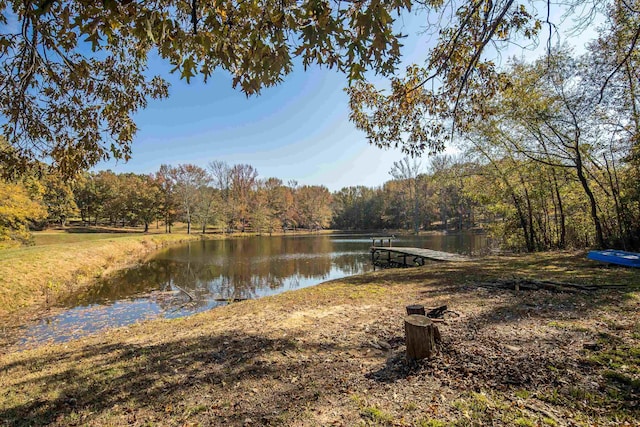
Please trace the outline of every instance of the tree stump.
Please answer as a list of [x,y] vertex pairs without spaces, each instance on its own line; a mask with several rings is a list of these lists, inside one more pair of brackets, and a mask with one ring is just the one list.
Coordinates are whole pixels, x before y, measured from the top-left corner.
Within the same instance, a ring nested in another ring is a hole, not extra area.
[[436,351],[436,344],[440,342],[441,338],[439,330],[430,319],[423,315],[412,314],[405,317],[404,321],[405,329],[406,351],[406,356],[408,361],[419,360],[426,358],[431,358]]
[[406,306],[407,315],[417,314],[421,315],[425,315],[425,309],[423,305],[420,305],[416,304],[414,305],[410,305]]

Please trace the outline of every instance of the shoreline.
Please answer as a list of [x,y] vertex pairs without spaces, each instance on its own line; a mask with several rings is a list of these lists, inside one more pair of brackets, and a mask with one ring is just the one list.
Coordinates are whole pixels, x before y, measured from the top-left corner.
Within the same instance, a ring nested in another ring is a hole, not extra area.
[[[91,288],[97,281],[139,265],[154,254],[168,247],[204,240],[240,239],[261,235],[256,233],[210,233],[206,234],[194,233],[189,235],[180,231],[172,233],[146,233],[123,231],[107,238],[69,243],[49,243],[33,246],[9,249],[0,252],[0,257],[5,267],[0,266],[0,320],[3,326],[0,335],[0,348],[13,347],[20,329],[66,309],[56,307],[54,302],[64,297]],[[272,236],[294,235],[299,236],[333,233],[338,230],[323,230],[314,232],[304,231],[272,232]],[[37,260],[37,268],[32,267],[30,260],[34,256]],[[30,284],[27,290],[22,286],[25,282]],[[8,269],[12,269],[11,274],[6,273]],[[61,230],[52,230],[54,234]],[[265,233],[261,236],[269,236]]]
[[[199,235],[175,234],[134,234],[86,242],[53,244],[0,251],[0,304],[0,321],[3,325],[0,337],[0,347],[4,353],[7,347],[12,347],[22,328],[40,321],[56,310],[55,301],[60,298],[90,288],[99,280],[117,272],[131,268],[142,262],[152,254],[173,245],[178,245],[202,239]],[[29,262],[33,256],[37,261]]]
[[[178,245],[193,241],[251,237],[260,235],[256,233],[235,233],[231,234],[215,233],[202,234],[198,233],[188,234],[180,232],[168,233],[114,233],[113,237],[69,243],[52,243],[40,245],[0,250],[0,318],[18,311],[44,305],[49,292],[50,303],[54,301],[57,293],[73,293],[92,285],[95,280],[136,265],[155,252],[174,245]],[[272,233],[273,236],[284,235],[317,235],[319,232],[292,231],[284,233]],[[322,230],[320,234],[335,232],[335,230]]]
[[[609,268],[586,261],[583,253],[544,253],[524,256],[491,257],[460,264],[445,263],[417,268],[378,271],[331,281],[307,288],[234,304],[184,318],[143,322],[86,338],[0,356],[0,390],[6,390],[0,402],[0,415],[9,426],[30,424],[158,425],[377,425],[382,426],[507,425],[636,425],[640,420],[633,408],[633,385],[640,375],[640,320],[635,315],[640,307],[638,271]],[[431,307],[447,304],[452,312],[439,327],[444,340],[436,358],[412,366],[405,363],[402,324],[406,305],[416,303]],[[636,290],[608,290],[589,293],[494,289],[483,284],[506,278],[527,278],[589,284],[627,284]],[[584,350],[583,344],[594,345],[598,350]]]
[[[44,245],[1,251],[0,258],[3,262],[0,271],[2,290],[0,294],[0,316],[10,315],[20,310],[31,309],[35,307],[46,308],[47,299],[51,302],[55,301],[56,295],[76,292],[92,284],[95,280],[106,276],[114,272],[136,264],[152,253],[170,246],[202,239],[201,235],[163,234],[147,234],[143,235],[121,236],[93,241]],[[11,274],[6,273],[11,269]]]

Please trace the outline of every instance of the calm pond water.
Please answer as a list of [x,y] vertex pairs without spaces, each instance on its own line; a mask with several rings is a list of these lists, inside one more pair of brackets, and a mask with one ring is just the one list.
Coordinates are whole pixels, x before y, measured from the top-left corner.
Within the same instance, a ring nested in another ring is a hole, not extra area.
[[[332,235],[305,235],[236,238],[223,240],[204,240],[162,250],[138,267],[122,271],[99,283],[86,292],[68,297],[57,304],[64,309],[25,329],[20,343],[27,346],[49,341],[60,342],[90,334],[109,327],[122,326],[146,319],[180,317],[211,309],[235,298],[258,298],[372,270],[369,251],[371,234],[336,234]],[[485,235],[460,234],[455,235],[402,236],[393,241],[393,246],[408,246],[463,253],[478,253],[486,249]]]

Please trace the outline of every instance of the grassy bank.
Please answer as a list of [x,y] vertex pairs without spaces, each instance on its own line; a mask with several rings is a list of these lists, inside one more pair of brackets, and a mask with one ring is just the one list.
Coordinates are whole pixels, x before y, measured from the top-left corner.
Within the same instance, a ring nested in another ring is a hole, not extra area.
[[153,251],[169,245],[202,238],[198,234],[188,235],[183,233],[165,234],[155,234],[103,232],[74,232],[51,231],[35,233],[36,246],[0,250],[0,315],[11,314],[29,307],[41,306],[61,293],[71,292],[89,284],[94,280],[112,270],[134,263]]
[[[187,318],[143,323],[76,341],[0,356],[0,419],[8,426],[31,425],[273,425],[496,426],[639,425],[638,401],[640,392],[640,271],[604,267],[586,262],[582,254],[540,254],[520,257],[494,257],[470,263],[429,265],[422,268],[376,272],[262,299],[238,303]],[[439,352],[433,360],[410,366],[404,359],[403,324],[404,306],[414,303],[432,307],[447,304],[451,310],[439,326],[443,339]],[[491,285],[518,279],[534,279],[602,286],[629,285],[627,290],[607,289],[594,291],[502,289]]]
[[[180,223],[173,227],[173,234],[165,234],[162,229],[151,228],[148,233],[142,233],[141,228],[75,227],[37,232],[34,233],[35,246],[5,249],[0,249],[0,317],[23,312],[25,308],[34,308],[43,307],[54,302],[58,295],[70,293],[91,285],[93,281],[115,270],[123,268],[137,262],[150,253],[167,246],[192,240],[255,236],[254,232],[231,235],[215,234],[186,234],[186,224]],[[310,234],[303,232],[290,232],[285,234]],[[322,230],[319,234],[331,233],[331,230]],[[282,235],[285,233],[273,233],[273,235]]]

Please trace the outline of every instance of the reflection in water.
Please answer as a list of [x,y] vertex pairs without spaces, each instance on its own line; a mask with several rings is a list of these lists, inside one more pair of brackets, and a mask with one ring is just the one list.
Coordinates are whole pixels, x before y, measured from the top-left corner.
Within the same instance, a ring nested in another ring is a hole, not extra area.
[[[163,250],[145,263],[135,268],[119,272],[83,293],[70,296],[59,303],[68,309],[37,324],[25,331],[24,344],[52,341],[64,341],[110,327],[126,325],[143,319],[179,317],[210,309],[235,298],[256,298],[305,287],[322,282],[372,270],[369,253],[370,235],[321,235],[312,236],[255,237],[221,240],[205,240]],[[452,252],[477,253],[487,245],[484,236],[464,234],[463,235],[409,236],[395,239],[392,245],[421,247]]]

